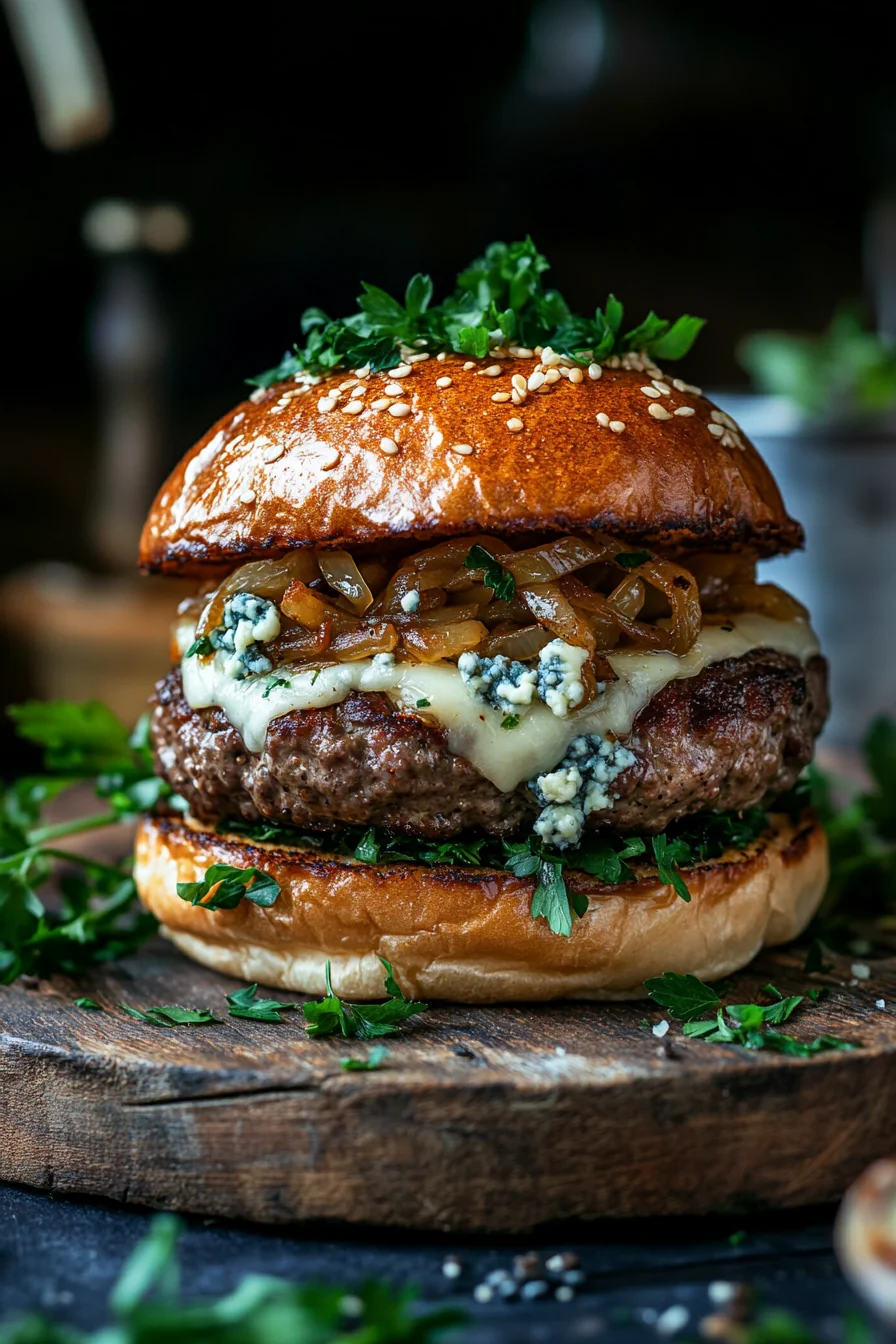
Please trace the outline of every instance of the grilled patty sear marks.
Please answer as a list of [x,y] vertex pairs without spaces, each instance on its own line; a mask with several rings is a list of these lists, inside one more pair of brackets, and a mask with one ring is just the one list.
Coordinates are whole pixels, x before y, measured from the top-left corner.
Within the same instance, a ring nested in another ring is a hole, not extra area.
[[[352,693],[344,702],[326,708],[292,712],[271,721],[262,753],[248,753],[239,734],[220,709],[193,710],[184,699],[180,671],[174,670],[158,683],[152,704],[152,737],[159,773],[186,799],[194,817],[211,823],[239,818],[327,831],[354,824],[385,826],[397,833],[442,840],[475,830],[505,837],[530,831],[539,807],[526,784],[504,794],[464,758],[450,753],[440,727],[398,710],[384,695]],[[792,656],[756,649],[742,657],[710,665],[697,676],[668,683],[636,719],[627,744],[638,759],[613,785],[619,797],[611,809],[589,815],[588,824],[649,833],[662,831],[673,820],[705,809],[738,810],[791,787],[808,761],[827,714],[826,662],[817,656],[804,668]]]

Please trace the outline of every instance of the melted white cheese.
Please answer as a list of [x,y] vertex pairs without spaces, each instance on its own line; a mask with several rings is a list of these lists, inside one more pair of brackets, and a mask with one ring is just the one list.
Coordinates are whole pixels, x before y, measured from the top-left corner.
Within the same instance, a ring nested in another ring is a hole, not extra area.
[[[608,656],[617,678],[589,706],[560,719],[543,704],[535,703],[515,729],[502,729],[504,714],[471,695],[454,664],[394,663],[387,659],[366,660],[304,672],[280,666],[275,675],[289,679],[289,687],[272,685],[265,698],[272,677],[261,675],[237,681],[226,674],[220,653],[208,661],[195,656],[182,660],[184,694],[192,709],[219,706],[239,731],[249,752],[261,752],[270,720],[292,711],[327,706],[342,701],[352,691],[386,693],[399,709],[436,722],[445,729],[450,752],[465,757],[502,791],[511,791],[521,782],[550,770],[562,760],[573,738],[585,734],[626,738],[638,713],[671,679],[694,677],[711,663],[741,656],[755,648],[770,648],[793,656],[805,664],[819,649],[817,638],[806,620],[781,621],[749,612],[732,619],[733,629],[706,626],[689,652],[681,658],[667,653],[620,652]],[[429,701],[425,708],[416,707],[419,700]],[[182,648],[189,632],[181,633]]]

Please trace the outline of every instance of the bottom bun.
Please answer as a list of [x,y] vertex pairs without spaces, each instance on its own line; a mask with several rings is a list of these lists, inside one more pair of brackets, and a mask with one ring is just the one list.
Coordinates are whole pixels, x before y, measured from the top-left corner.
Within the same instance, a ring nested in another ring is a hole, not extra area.
[[[369,865],[350,858],[221,835],[189,819],[143,817],[137,833],[135,875],[139,895],[180,949],[204,965],[251,982],[313,994],[325,992],[324,965],[330,960],[334,992],[347,999],[383,998],[384,973],[378,955],[390,961],[405,995],[469,1003],[562,998],[605,999],[643,997],[643,980],[667,971],[694,974],[707,981],[723,977],[747,964],[762,946],[786,943],[803,931],[822,898],[828,875],[826,838],[811,812],[796,821],[776,813],[766,833],[747,847],[685,871],[692,900],[686,904],[654,874],[611,887],[583,873],[566,872],[568,887],[589,896],[589,908],[568,939],[551,933],[544,920],[529,916],[534,881],[499,869],[399,862]],[[179,899],[175,884],[200,880],[213,862],[262,869],[278,882],[281,895],[266,909],[244,900],[233,910],[209,911]]]

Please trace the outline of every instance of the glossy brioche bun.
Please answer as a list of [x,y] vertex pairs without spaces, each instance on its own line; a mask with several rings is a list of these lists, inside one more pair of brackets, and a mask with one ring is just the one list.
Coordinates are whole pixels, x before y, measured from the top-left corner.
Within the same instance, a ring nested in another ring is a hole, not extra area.
[[[344,385],[357,381],[344,369],[313,385],[282,383],[224,416],[184,458],[161,489],[150,512],[141,541],[140,564],[147,571],[200,574],[211,566],[277,555],[301,546],[330,545],[353,549],[484,533],[515,534],[602,530],[621,538],[685,550],[750,548],[767,555],[802,545],[802,528],[788,516],[771,474],[749,441],[701,395],[668,375],[652,384],[653,369],[602,368],[601,377],[573,383],[562,376],[512,403],[513,377],[527,380],[537,371],[534,357],[469,362],[452,356],[419,362],[396,381],[395,370],[370,375],[360,396]],[[619,433],[597,422],[598,413],[625,427]],[[384,437],[399,446],[392,456],[380,447]],[[465,455],[451,449],[456,443],[473,449]]]
[[[529,917],[532,883],[503,870],[400,863],[369,865],[351,859],[222,836],[190,820],[143,817],[137,835],[135,876],[140,897],[183,951],[209,967],[252,982],[314,994],[324,993],[324,964],[330,959],[335,992],[351,1000],[383,998],[383,972],[377,953],[392,963],[405,995],[467,1003],[560,998],[617,998],[641,996],[643,980],[670,970],[714,980],[747,964],[762,946],[788,942],[803,930],[821,900],[828,874],[825,833],[809,812],[798,823],[776,814],[770,831],[744,851],[735,851],[686,872],[692,899],[687,905],[653,875],[613,888],[583,874],[566,874],[570,886],[589,895],[589,908],[568,939],[551,933],[543,920]],[[211,863],[259,867],[276,879],[282,891],[273,906],[261,909],[245,899],[233,910],[211,912],[182,901],[176,894],[176,882],[200,880]]]

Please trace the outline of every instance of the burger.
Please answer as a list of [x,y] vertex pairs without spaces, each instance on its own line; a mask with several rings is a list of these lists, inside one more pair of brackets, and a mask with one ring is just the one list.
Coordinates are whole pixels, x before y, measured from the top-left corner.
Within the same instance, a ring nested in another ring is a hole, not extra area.
[[803,606],[777,586],[756,582],[756,561],[800,547],[803,539],[763,461],[732,418],[668,368],[690,348],[701,320],[648,318],[628,330],[616,298],[584,318],[543,282],[547,263],[529,241],[493,245],[459,277],[453,295],[435,306],[429,277],[414,276],[402,301],[366,284],[355,314],[335,321],[312,309],[302,319],[305,338],[190,450],[157,494],[141,539],[142,569],[197,581],[173,622],[171,671],[155,688],[150,726],[157,767],[185,810],[144,817],[138,831],[135,874],[140,896],[181,950],[210,967],[268,985],[321,993],[328,962],[335,992],[349,999],[383,995],[383,957],[411,995],[467,1002],[636,996],[645,979],[670,971],[718,979],[804,930],[826,887],[826,841],[798,786],[827,713],[826,667]]

